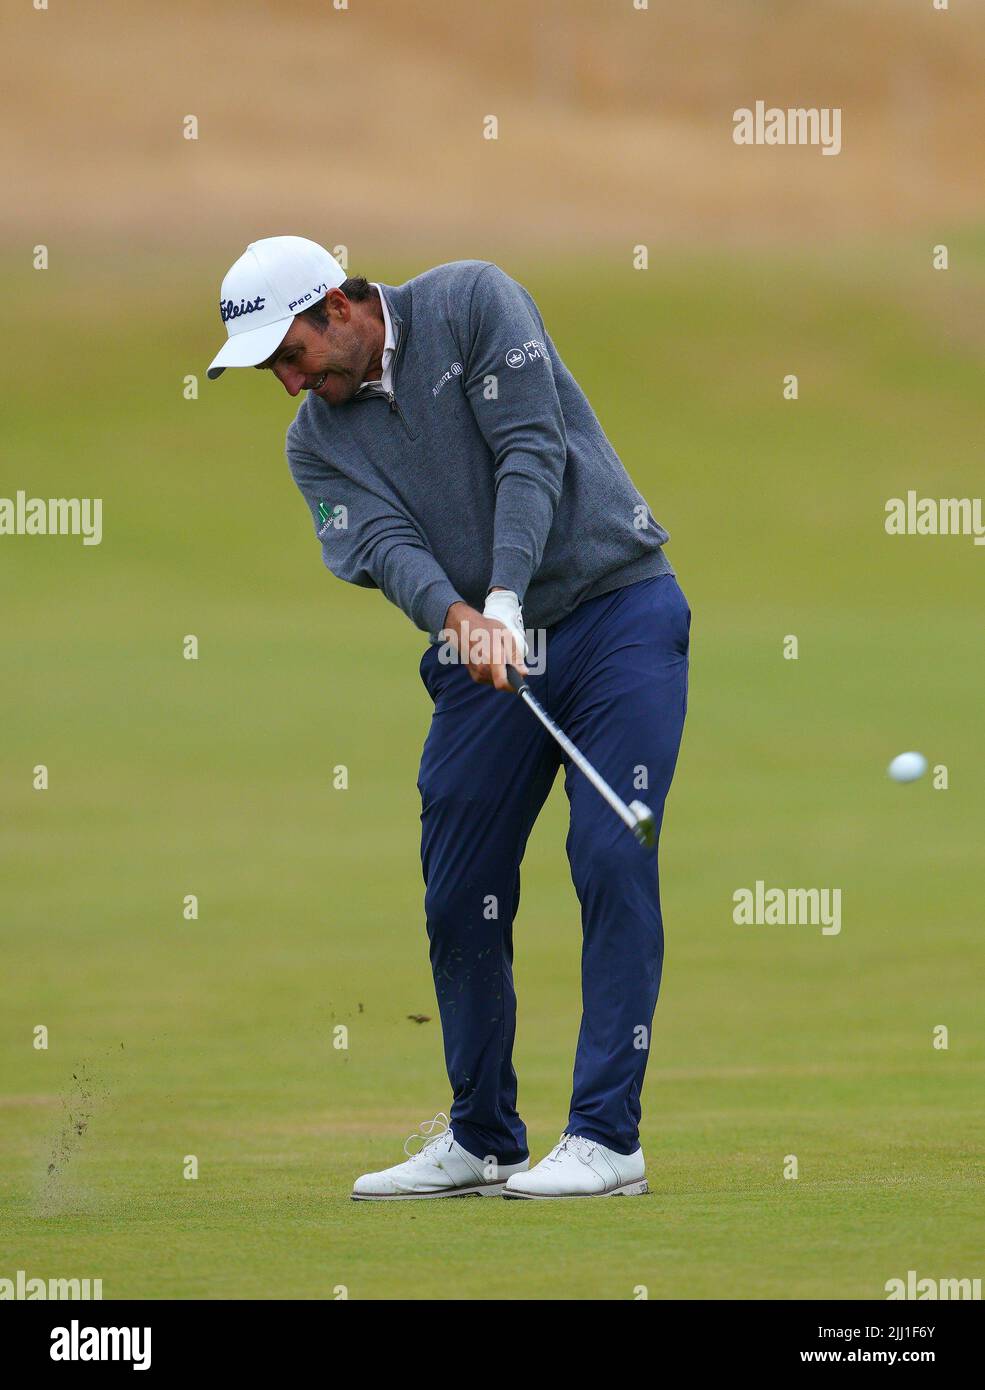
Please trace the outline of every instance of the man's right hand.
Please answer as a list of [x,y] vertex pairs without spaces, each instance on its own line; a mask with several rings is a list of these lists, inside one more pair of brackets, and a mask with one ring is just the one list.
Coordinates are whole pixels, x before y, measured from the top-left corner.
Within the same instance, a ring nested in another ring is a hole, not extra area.
[[464,602],[456,602],[451,605],[445,617],[444,630],[452,634],[461,659],[466,662],[471,679],[477,683],[490,684],[500,690],[512,690],[506,675],[505,665],[511,664],[523,675],[527,674],[520,639],[507,625],[496,619],[484,617],[480,612]]

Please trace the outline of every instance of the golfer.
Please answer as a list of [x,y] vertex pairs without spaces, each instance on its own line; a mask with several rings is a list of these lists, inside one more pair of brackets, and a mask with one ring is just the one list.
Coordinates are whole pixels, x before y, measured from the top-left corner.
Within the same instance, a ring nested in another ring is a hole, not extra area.
[[[423,1145],[403,1163],[356,1179],[353,1198],[386,1200],[481,1194],[544,1200],[647,1192],[639,1131],[641,1093],[662,969],[663,937],[656,851],[646,852],[510,687],[505,666],[515,665],[540,703],[625,801],[643,797],[659,829],[678,754],[686,711],[690,610],[663,548],[669,538],[637,491],[549,335],[531,295],[493,263],[467,260],[438,266],[397,287],[348,276],[326,249],[304,238],[281,235],[252,243],[223,279],[220,308],[229,337],[207,371],[211,379],[230,366],[268,370],[292,396],[305,394],[285,441],[292,475],[309,508],[325,565],[339,579],[382,591],[429,639],[419,671],[434,708],[419,773],[426,925],[453,1104],[423,1128]],[[582,1012],[569,1113],[558,1144],[532,1167],[512,1060],[516,1014],[512,966],[521,863],[530,831],[561,767],[571,812],[566,848],[582,922]]]

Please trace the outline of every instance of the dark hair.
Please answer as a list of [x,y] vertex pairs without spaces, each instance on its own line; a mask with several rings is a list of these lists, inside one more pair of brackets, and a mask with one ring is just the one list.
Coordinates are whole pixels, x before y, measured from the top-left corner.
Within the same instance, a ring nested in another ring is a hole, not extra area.
[[[365,277],[357,276],[348,278],[338,287],[351,302],[363,302],[369,300],[374,292],[373,287]],[[302,312],[300,316],[315,324],[318,328],[323,329],[328,326],[328,317],[324,305],[324,300],[320,300],[317,304]]]

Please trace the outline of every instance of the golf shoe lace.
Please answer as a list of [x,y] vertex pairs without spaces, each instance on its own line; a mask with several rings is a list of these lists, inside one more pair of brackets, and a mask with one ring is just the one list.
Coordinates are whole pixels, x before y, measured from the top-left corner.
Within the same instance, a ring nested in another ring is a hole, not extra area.
[[583,1137],[563,1133],[559,1142],[548,1157],[549,1161],[557,1161],[561,1153],[565,1151],[572,1153],[582,1164],[589,1164],[595,1152],[595,1143]]
[[[450,1142],[452,1135],[449,1118],[444,1112],[439,1112],[432,1120],[421,1122],[417,1130],[404,1141],[404,1151],[410,1159],[418,1158],[433,1145],[447,1138]],[[409,1147],[416,1140],[421,1140],[420,1147],[413,1149]]]

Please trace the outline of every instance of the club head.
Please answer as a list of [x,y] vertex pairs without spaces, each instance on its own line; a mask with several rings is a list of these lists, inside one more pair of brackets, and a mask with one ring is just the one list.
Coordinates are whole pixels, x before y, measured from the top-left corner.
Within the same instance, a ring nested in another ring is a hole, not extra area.
[[636,822],[633,832],[640,844],[648,849],[654,846],[656,838],[655,818],[652,811],[641,801],[635,800],[629,804],[629,809],[634,815]]

